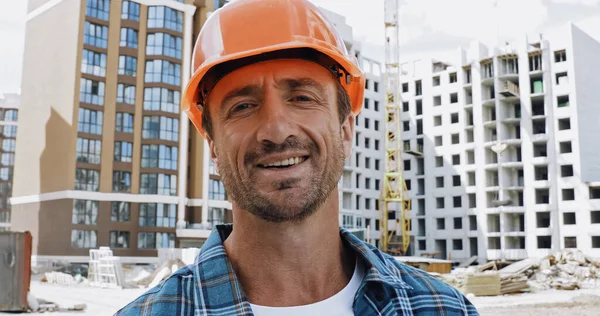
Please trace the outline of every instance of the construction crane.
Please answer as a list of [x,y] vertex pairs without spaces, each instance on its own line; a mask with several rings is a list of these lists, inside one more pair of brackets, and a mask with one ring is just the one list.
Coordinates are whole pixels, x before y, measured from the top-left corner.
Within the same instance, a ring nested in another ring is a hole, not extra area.
[[[399,0],[384,0],[385,44],[385,71],[384,75],[385,89],[385,113],[386,117],[385,132],[385,166],[383,184],[380,201],[380,223],[380,247],[382,251],[394,255],[402,255],[406,254],[410,244],[410,222],[409,211],[411,207],[408,197],[406,185],[402,172],[402,147],[400,109],[401,102],[400,97],[400,76],[401,72],[399,60]],[[393,230],[389,229],[390,212],[395,212],[395,220]]]

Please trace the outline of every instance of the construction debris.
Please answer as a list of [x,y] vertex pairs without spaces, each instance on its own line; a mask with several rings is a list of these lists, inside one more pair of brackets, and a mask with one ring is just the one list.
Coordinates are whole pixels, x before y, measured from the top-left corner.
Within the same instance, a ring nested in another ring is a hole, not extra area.
[[596,260],[586,256],[580,250],[565,250],[549,256],[541,260],[535,259],[527,259],[516,262],[498,270],[498,263],[494,261],[478,266],[460,267],[456,268],[449,274],[435,274],[438,278],[449,284],[454,286],[463,293],[478,296],[503,295],[517,293],[530,290],[545,290],[549,289],[566,290],[573,290],[583,288],[600,288],[600,260]]
[[88,276],[91,286],[106,288],[123,288],[124,284],[124,281],[121,264],[119,257],[115,257],[109,247],[101,247],[98,249],[90,249],[90,256]]

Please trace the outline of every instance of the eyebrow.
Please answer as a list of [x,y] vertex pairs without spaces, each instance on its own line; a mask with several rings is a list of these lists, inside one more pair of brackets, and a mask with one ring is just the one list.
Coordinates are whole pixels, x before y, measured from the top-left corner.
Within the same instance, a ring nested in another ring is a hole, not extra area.
[[[235,89],[227,93],[221,102],[221,105],[229,103],[232,99],[240,97],[251,95],[260,95],[262,92],[262,88],[257,85],[247,85],[242,87]],[[221,106],[220,109],[221,115],[225,115],[227,111],[226,107]]]
[[283,90],[293,90],[299,88],[303,88],[303,87],[316,89],[320,94],[324,94],[325,90],[324,86],[316,81],[310,78],[285,78],[277,81],[276,84],[277,88]]

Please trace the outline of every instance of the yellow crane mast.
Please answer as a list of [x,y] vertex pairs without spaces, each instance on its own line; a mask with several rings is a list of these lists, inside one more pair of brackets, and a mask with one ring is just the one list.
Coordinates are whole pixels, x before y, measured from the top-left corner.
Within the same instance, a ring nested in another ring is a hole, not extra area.
[[[385,140],[384,144],[386,154],[384,176],[380,201],[381,205],[380,210],[380,247],[382,251],[394,255],[402,255],[406,253],[410,244],[410,218],[408,213],[411,208],[410,202],[408,198],[406,185],[402,172],[402,147],[400,109],[401,102],[400,97],[400,77],[401,71],[399,61],[399,0],[384,0],[385,44],[385,68],[384,79],[386,96],[385,101]],[[395,223],[392,231],[389,227],[390,212],[394,212]]]

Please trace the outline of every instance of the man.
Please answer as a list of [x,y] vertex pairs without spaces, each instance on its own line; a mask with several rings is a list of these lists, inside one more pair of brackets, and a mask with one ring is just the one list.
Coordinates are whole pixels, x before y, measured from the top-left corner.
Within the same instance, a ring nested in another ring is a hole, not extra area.
[[313,5],[306,0],[237,0],[218,10],[209,18],[198,37],[194,51],[194,73],[184,93],[184,109],[198,130],[208,142],[213,162],[219,171],[232,202],[233,224],[216,226],[193,265],[181,269],[165,281],[119,311],[119,315],[463,315],[477,315],[474,306],[457,291],[420,270],[401,264],[339,227],[337,183],[343,171],[345,158],[351,155],[355,117],[362,107],[365,79],[353,56],[349,56],[341,38]]

